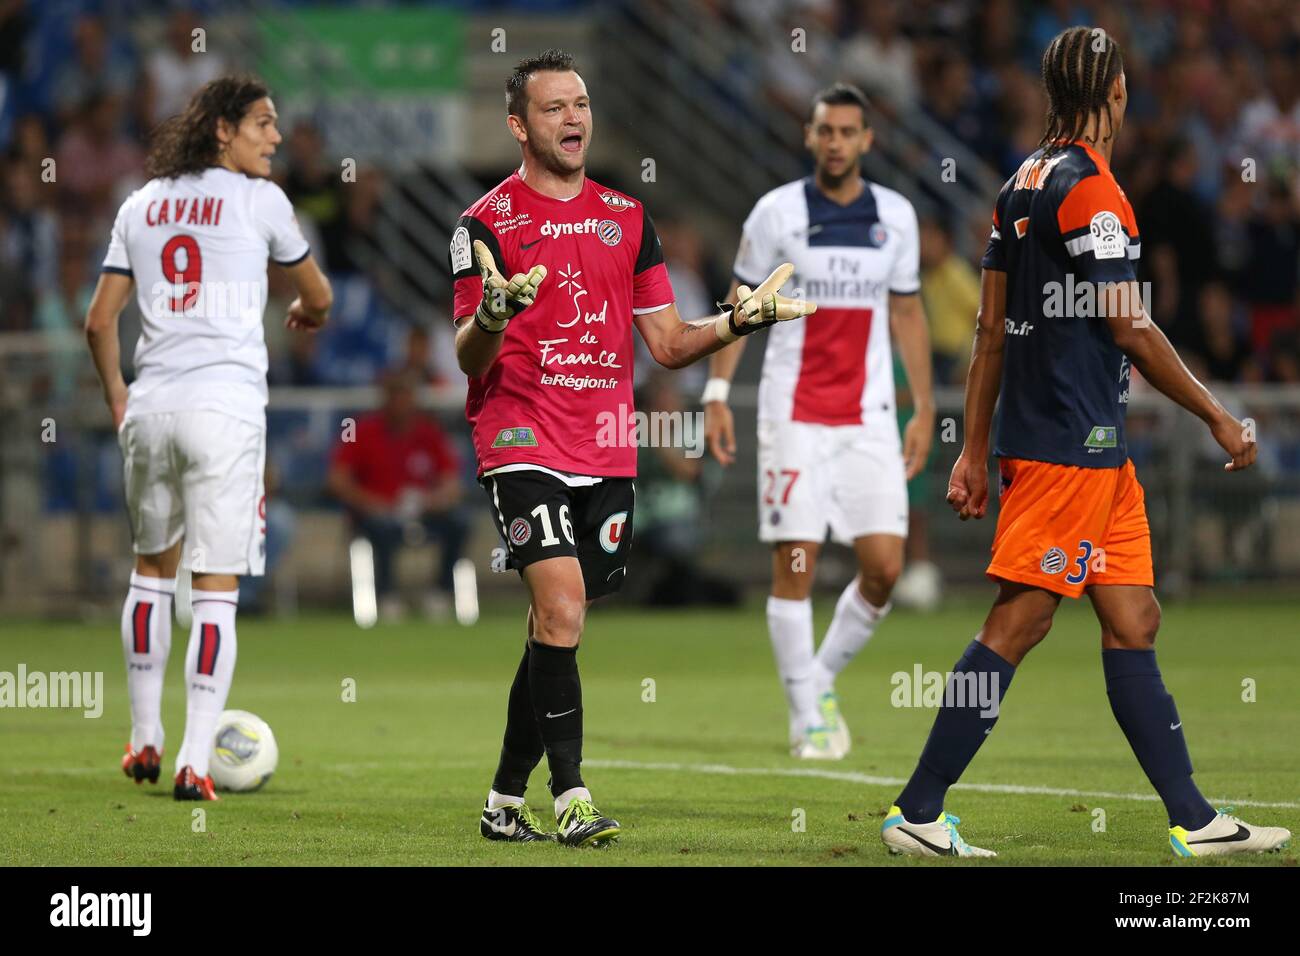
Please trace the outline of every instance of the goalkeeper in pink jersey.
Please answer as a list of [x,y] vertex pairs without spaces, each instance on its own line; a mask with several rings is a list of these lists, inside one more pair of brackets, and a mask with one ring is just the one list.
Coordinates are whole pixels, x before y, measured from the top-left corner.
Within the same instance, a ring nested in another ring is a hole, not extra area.
[[[593,126],[590,98],[570,55],[552,50],[520,62],[506,82],[507,127],[522,149],[521,167],[466,210],[455,226],[450,246],[458,362],[469,378],[466,414],[472,426],[479,476],[510,558],[530,593],[526,645],[509,693],[506,728],[498,768],[481,817],[480,832],[489,839],[523,842],[552,839],[573,847],[600,844],[618,837],[620,824],[597,811],[581,774],[583,710],[576,654],[590,601],[618,590],[626,573],[633,526],[636,445],[633,421],[633,325],[656,361],[669,368],[683,367],[762,327],[808,315],[816,306],[777,294],[793,268],[783,264],[754,289],[739,289],[738,304],[693,323],[679,317],[652,220],[640,201],[591,181],[584,172]],[[559,833],[547,834],[524,800],[528,777],[545,754]]]

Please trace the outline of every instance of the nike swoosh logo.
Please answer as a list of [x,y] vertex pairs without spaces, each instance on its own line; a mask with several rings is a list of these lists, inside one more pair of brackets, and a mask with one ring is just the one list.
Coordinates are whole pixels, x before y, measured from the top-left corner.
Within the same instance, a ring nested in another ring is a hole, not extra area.
[[904,827],[900,826],[900,831],[906,834],[927,848],[939,855],[956,855],[954,846],[950,844],[948,847],[943,847],[933,844]]
[[1169,729],[1172,731],[1178,729],[1183,725],[1181,721],[1176,724],[1171,724]]
[[540,238],[530,243],[521,243],[520,248],[522,250],[526,250],[536,245],[542,241]]
[[991,734],[993,727],[985,728],[984,735],[988,735]]
[[1222,837],[1198,840],[1189,840],[1187,845],[1200,844],[1235,842],[1240,842],[1249,839],[1250,835],[1249,830],[1244,826],[1238,823],[1238,828],[1235,834]]
[[545,716],[548,718],[556,718],[564,716],[568,714],[574,713],[576,711],[576,707],[571,709],[557,714],[553,714],[548,711]]

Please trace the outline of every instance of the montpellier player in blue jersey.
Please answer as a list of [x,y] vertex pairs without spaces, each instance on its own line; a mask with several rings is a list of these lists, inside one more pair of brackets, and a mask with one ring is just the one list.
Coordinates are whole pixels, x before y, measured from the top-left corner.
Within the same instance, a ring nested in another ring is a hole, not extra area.
[[1191,374],[1142,308],[1133,266],[1141,247],[1133,211],[1108,166],[1128,100],[1119,46],[1102,30],[1075,26],[1056,36],[1043,55],[1042,73],[1051,106],[1041,146],[999,192],[983,267],[981,304],[966,395],[964,448],[952,472],[947,499],[963,520],[986,514],[989,427],[997,404],[1000,507],[988,574],[1000,588],[983,628],[954,667],[948,688],[989,688],[991,693],[947,694],[916,768],[882,826],[882,838],[891,851],[916,855],[993,856],[964,842],[943,800],[992,730],[1006,689],[1023,657],[1046,636],[1061,598],[1088,595],[1101,626],[1102,663],[1111,710],[1168,814],[1170,846],[1181,857],[1275,850],[1291,837],[1286,828],[1253,826],[1211,806],[1196,788],[1181,717],[1163,683],[1153,650],[1161,612],[1153,591],[1151,549],[1143,493],[1127,454],[1123,427],[1132,365],[1152,386],[1202,419],[1230,458],[1229,472],[1249,467],[1257,455],[1253,438]]

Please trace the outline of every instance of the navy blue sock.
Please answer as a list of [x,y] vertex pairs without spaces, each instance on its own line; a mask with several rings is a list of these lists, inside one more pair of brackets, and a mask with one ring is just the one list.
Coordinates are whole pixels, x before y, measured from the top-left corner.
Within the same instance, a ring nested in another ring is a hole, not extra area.
[[1165,805],[1171,825],[1193,830],[1206,826],[1215,817],[1215,810],[1202,796],[1192,780],[1193,770],[1174,700],[1165,689],[1153,650],[1104,649],[1102,655],[1108,697],[1112,711],[1140,764]]
[[916,769],[896,802],[907,820],[917,823],[934,822],[942,811],[947,790],[960,776],[973,758],[996,722],[1000,708],[991,708],[994,712],[984,717],[980,697],[996,688],[999,706],[1015,672],[1015,666],[975,639],[968,646],[956,665],[945,689],[944,702],[936,718]]

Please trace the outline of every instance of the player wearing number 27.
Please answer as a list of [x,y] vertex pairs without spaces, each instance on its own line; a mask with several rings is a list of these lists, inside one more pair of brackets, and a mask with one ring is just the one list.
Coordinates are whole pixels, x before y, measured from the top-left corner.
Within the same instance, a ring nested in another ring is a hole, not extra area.
[[[285,269],[298,293],[285,322],[290,330],[309,333],[324,324],[331,302],[330,286],[313,261],[288,199],[267,177],[277,143],[276,112],[266,87],[253,78],[227,77],[210,82],[195,94],[184,113],[165,122],[155,134],[147,165],[150,181],[126,200],[117,215],[96,290],[87,314],[85,330],[124,457],[124,486],[136,561],[121,621],[133,725],[122,769],[137,782],[158,780],[163,743],[160,696],[170,647],[175,576],[181,560],[193,575],[192,626],[185,664],[188,715],[172,794],[182,800],[216,800],[207,766],[215,727],[231,686],[235,661],[238,575],[262,575],[265,561],[264,461],[267,354],[263,332],[268,259]],[[117,323],[135,285],[143,329],[134,354],[135,379],[127,389],[120,366]]]
[[[768,632],[787,699],[791,753],[802,759],[841,759],[849,752],[850,736],[833,686],[836,677],[866,644],[889,611],[892,590],[901,570],[908,524],[907,481],[924,466],[934,425],[928,329],[920,300],[918,218],[906,197],[860,177],[860,158],[874,143],[867,99],[856,87],[839,83],[814,96],[805,133],[815,166],[813,176],[781,186],[762,197],[747,218],[734,266],[735,284],[752,283],[776,262],[789,257],[795,263],[797,285],[820,306],[815,322],[773,328],[765,351],[758,407],[759,537],[772,546],[772,588],[767,604]],[[841,594],[825,638],[814,654],[812,591],[817,556],[828,531],[837,542],[853,546],[859,572]],[[705,395],[706,435],[713,453],[725,466],[734,458],[734,424],[725,399],[744,340],[714,355]],[[898,344],[916,409],[901,442],[896,420],[891,338]]]
[[527,843],[550,838],[523,799],[530,774],[546,755],[559,842],[576,847],[608,842],[620,834],[619,824],[597,811],[580,772],[584,718],[576,653],[588,603],[618,590],[625,575],[632,535],[636,454],[632,414],[633,326],[657,363],[680,368],[759,328],[808,314],[813,306],[776,295],[791,268],[783,266],[716,316],[684,323],[677,312],[652,220],[641,202],[587,179],[584,165],[594,123],[588,92],[569,55],[553,50],[521,62],[506,81],[507,127],[522,150],[522,166],[465,212],[454,227],[450,248],[459,366],[470,376],[467,404],[482,485],[514,566],[531,595],[525,649],[508,696],[506,729],[497,772],[479,823],[485,838]]
[[[1043,55],[1042,74],[1049,99],[1048,125],[1039,147],[999,192],[983,266],[981,302],[966,393],[963,449],[952,471],[947,500],[963,520],[983,517],[987,509],[989,434],[996,404],[997,438],[992,453],[1000,463],[1000,506],[989,573],[999,592],[982,628],[953,669],[948,691],[975,686],[992,689],[976,695],[947,693],[917,766],[882,826],[882,838],[891,851],[916,855],[995,856],[964,841],[944,806],[945,795],[995,728],[1001,701],[1022,659],[1048,632],[1060,600],[1088,595],[1100,625],[1102,667],[1112,713],[1166,810],[1171,848],[1181,857],[1274,850],[1291,837],[1285,828],[1249,825],[1207,803],[1195,783],[1181,716],[1163,683],[1153,647],[1160,620],[1143,492],[1127,454],[1124,429],[1131,362],[1152,386],[1202,419],[1229,458],[1226,470],[1246,469],[1256,458],[1255,440],[1187,370],[1163,333],[1144,312],[1133,267],[1140,254],[1139,232],[1129,203],[1108,166],[1127,106],[1126,79],[1118,46],[1104,30],[1079,26],[1057,34]],[[1089,289],[1093,304],[1061,310],[1047,304],[1064,288]]]

